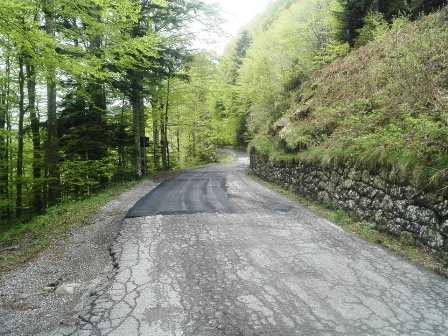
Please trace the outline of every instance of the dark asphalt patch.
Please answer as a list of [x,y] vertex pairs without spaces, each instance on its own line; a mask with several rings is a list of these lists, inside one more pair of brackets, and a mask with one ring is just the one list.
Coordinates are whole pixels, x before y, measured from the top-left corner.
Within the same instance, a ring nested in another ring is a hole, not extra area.
[[205,213],[237,213],[241,211],[234,201],[232,201],[227,189],[226,184],[225,172],[216,172],[198,171],[196,172],[189,172],[164,182],[136,203],[134,207],[130,209],[126,217],[131,218],[144,217],[162,215],[175,215]]
[[[132,218],[147,217],[163,215],[188,215],[204,213],[205,214],[215,213],[220,214],[240,214],[252,211],[255,206],[258,209],[262,208],[277,213],[288,213],[293,207],[287,205],[277,197],[268,197],[265,195],[261,195],[260,199],[247,198],[248,196],[244,193],[229,190],[229,184],[227,178],[228,170],[217,170],[212,167],[187,172],[162,183],[139,201],[128,212],[126,218]],[[257,194],[256,190],[253,194]]]

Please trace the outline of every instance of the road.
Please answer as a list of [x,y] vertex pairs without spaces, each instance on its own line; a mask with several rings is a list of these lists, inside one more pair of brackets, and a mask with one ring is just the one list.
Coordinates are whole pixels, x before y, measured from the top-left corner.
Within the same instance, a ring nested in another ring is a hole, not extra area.
[[317,216],[301,206],[269,190],[246,175],[247,158],[241,156],[235,164],[209,166],[186,172],[165,182],[142,199],[129,211],[124,228],[113,250],[118,268],[110,286],[96,298],[77,335],[174,336],[237,336],[342,335],[346,336],[375,335],[448,335],[448,281],[392,255],[383,249],[344,232],[334,224]]

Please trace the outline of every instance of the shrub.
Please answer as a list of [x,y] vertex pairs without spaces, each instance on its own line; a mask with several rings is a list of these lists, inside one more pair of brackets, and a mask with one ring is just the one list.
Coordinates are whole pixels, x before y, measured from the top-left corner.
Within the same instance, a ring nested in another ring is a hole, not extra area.
[[66,198],[80,198],[98,191],[105,187],[112,177],[113,167],[111,163],[106,160],[93,160],[89,161],[73,160],[63,161],[61,165],[61,182],[64,188]]

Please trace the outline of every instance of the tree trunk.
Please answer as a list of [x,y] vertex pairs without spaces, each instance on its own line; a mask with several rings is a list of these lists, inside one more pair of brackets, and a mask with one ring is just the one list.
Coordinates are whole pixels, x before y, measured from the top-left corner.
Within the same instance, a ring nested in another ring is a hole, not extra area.
[[197,155],[196,150],[196,122],[193,122],[192,133],[192,157],[195,158],[196,158]]
[[159,131],[158,122],[159,124],[158,115],[158,108],[159,108],[158,104],[154,104],[152,108],[152,116],[153,130],[152,128],[153,134],[153,157],[154,169],[156,170],[160,170],[160,166],[159,145]]
[[[131,88],[130,97],[133,113],[133,126],[135,149],[135,158],[136,172],[138,177],[146,176],[148,172],[147,165],[146,145],[147,147],[146,138],[146,121],[144,108],[143,87],[143,73],[137,70],[127,72],[131,80]],[[140,17],[138,21],[134,26],[132,30],[132,37],[143,37],[145,34],[145,30],[142,25],[145,19],[144,14],[144,7],[147,6],[140,2]],[[146,4],[149,1],[145,1]]]
[[177,148],[178,159],[180,160],[180,133],[179,126],[176,131]]
[[[49,68],[47,76],[47,110],[48,115],[47,120],[47,153],[46,157],[47,161],[47,176],[48,180],[47,199],[49,205],[54,205],[59,200],[60,194],[59,156],[58,151],[59,144],[58,143],[57,114],[57,104],[56,73],[54,68]],[[48,35],[55,36],[55,22],[53,14],[54,10],[54,0],[44,0],[45,28]]]
[[[104,82],[94,78],[89,78],[88,91],[91,98],[89,105],[89,120],[90,126],[94,126],[98,129],[106,129],[105,117],[107,112],[107,97]],[[103,44],[103,32],[99,31],[96,31],[91,38],[88,52],[94,55],[99,59],[102,59],[104,55]],[[90,158],[85,161],[93,160],[102,160],[107,155],[106,151],[102,150],[100,145],[93,145],[88,149],[86,155]],[[91,14],[99,24],[102,22],[101,15],[101,8],[98,4],[92,10]]]
[[165,123],[164,110],[161,110],[161,112],[159,116],[160,118],[160,147],[162,163],[163,170],[167,170],[167,158],[166,149],[165,130],[166,128]]
[[179,109],[178,108],[176,115],[177,123],[176,130],[176,134],[177,152],[177,159],[180,164],[181,158],[181,154],[180,135],[180,126],[181,122]]
[[170,80],[168,77],[167,84],[167,89],[165,107],[163,112],[161,116],[161,146],[162,156],[163,168],[166,170],[170,168],[169,148],[168,135],[168,123],[169,119],[168,118],[169,106],[170,84]]
[[22,214],[23,201],[22,198],[23,176],[23,159],[24,137],[24,116],[25,112],[24,103],[24,89],[25,81],[23,65],[23,61],[22,57],[19,57],[19,110],[18,133],[18,146],[17,155],[16,178],[16,214],[17,218],[20,218]]
[[119,163],[119,167],[123,170],[126,166],[126,153],[125,149],[124,138],[126,133],[125,116],[125,104],[126,100],[125,96],[123,96],[121,109],[120,124],[119,128],[120,132],[118,144]]
[[144,125],[145,121],[144,114],[144,106],[142,92],[143,89],[142,80],[138,73],[132,72],[131,77],[131,86],[130,101],[132,106],[133,116],[133,127],[135,151],[135,168],[137,176],[141,177],[147,174],[146,166],[146,145],[144,140],[145,134],[145,129]]
[[[5,132],[7,128],[7,122],[9,111],[9,104],[10,70],[9,55],[6,55],[6,59],[5,63],[6,67],[5,71],[6,73],[5,84],[2,88],[0,106],[0,200],[8,200],[9,191],[8,166],[8,141],[8,136]],[[6,205],[0,209],[0,219],[4,219],[8,218],[9,214],[9,208],[6,203]]]
[[[11,90],[10,88],[11,82],[11,63],[9,57],[7,57],[6,69],[7,83],[7,90],[6,113],[6,127],[7,129],[6,140],[7,168],[8,166],[7,178],[8,182],[7,187],[7,199],[9,200],[13,199],[10,197],[11,193],[11,186],[14,176],[13,177],[14,172],[14,168],[12,143],[12,126],[10,108],[10,102],[9,98]],[[8,202],[7,210],[7,214],[8,218],[11,217],[11,206]]]
[[[91,103],[89,106],[88,118],[90,126],[94,126],[98,129],[105,129],[106,125],[105,118],[107,111],[107,98],[105,89],[103,84],[97,83],[92,82],[88,87],[90,98]],[[105,151],[101,149],[101,145],[96,144],[92,144],[87,150],[89,160],[102,160],[107,154]]]
[[33,209],[35,213],[41,213],[43,208],[43,203],[41,181],[41,155],[40,138],[39,119],[36,112],[36,77],[35,68],[28,60],[26,65],[27,79],[28,103],[28,110],[30,118],[32,135],[33,151],[33,188],[32,186],[33,194]]
[[141,85],[141,89],[139,92],[138,106],[140,119],[139,125],[140,127],[141,149],[141,164],[142,168],[143,176],[147,176],[148,175],[147,152],[146,129],[146,119],[144,102],[143,93],[143,85]]

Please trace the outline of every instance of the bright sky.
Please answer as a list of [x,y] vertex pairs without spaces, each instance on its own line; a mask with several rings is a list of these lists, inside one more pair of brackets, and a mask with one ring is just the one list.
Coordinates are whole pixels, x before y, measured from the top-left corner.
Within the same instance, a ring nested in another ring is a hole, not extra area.
[[223,27],[225,34],[219,37],[219,40],[208,48],[220,54],[223,52],[225,47],[232,38],[237,35],[237,34],[242,27],[250,22],[259,14],[263,11],[272,0],[204,0],[211,4],[215,4],[222,8],[222,16],[225,21]]

